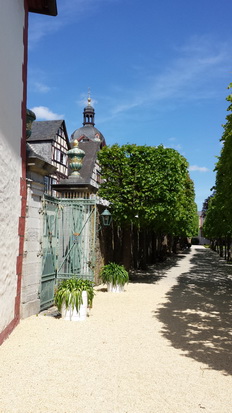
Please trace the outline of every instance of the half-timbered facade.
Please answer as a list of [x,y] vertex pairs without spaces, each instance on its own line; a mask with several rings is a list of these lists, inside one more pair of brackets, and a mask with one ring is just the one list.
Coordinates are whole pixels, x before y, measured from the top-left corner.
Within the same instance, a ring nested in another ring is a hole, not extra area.
[[50,163],[56,167],[56,172],[50,175],[46,175],[44,178],[45,189],[45,193],[52,195],[56,195],[51,186],[60,182],[60,180],[68,178],[68,161],[67,152],[70,148],[65,122],[64,120],[55,120],[53,121],[37,121],[33,122],[31,137],[27,141],[35,151],[38,154],[48,161]]

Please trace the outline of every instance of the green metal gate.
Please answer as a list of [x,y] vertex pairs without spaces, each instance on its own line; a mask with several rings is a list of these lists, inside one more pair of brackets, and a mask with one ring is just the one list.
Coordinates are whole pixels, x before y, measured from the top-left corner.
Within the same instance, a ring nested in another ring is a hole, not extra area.
[[57,265],[57,261],[58,233],[58,218],[59,204],[57,200],[53,198],[47,197],[42,201],[43,225],[42,252],[42,271],[41,282],[40,295],[41,309],[47,308],[53,303],[56,273]]
[[43,203],[43,221],[44,225],[42,247],[43,251],[42,270],[40,299],[41,303],[41,309],[45,309],[52,305],[54,297],[54,290],[57,279],[61,279],[68,278],[74,275],[81,278],[93,280],[94,276],[95,256],[96,218],[96,204],[95,200],[68,199],[58,199],[45,196]]

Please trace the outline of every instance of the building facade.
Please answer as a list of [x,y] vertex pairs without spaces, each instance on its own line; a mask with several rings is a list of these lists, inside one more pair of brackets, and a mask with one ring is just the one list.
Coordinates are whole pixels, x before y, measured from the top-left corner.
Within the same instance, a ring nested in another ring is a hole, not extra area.
[[28,28],[28,11],[52,15],[57,15],[56,0],[45,1],[39,0],[17,0],[13,1],[3,0],[1,3],[0,24],[1,29],[0,44],[1,57],[0,62],[0,169],[0,183],[1,199],[0,208],[1,224],[0,257],[1,266],[0,273],[0,345],[18,323],[20,319],[21,286],[25,225],[27,189],[26,182],[26,104],[27,82],[27,50]]
[[[74,144],[78,146],[79,150],[83,152],[83,157],[81,163],[81,167],[77,174],[70,171],[68,180],[61,178],[57,185],[52,186],[59,192],[61,197],[68,198],[97,199],[97,191],[101,182],[101,175],[99,165],[98,166],[97,154],[106,144],[104,136],[95,126],[95,111],[91,104],[91,97],[88,98],[88,103],[83,112],[83,126],[75,130],[72,134],[70,144],[73,149]],[[99,204],[103,201],[99,199]]]
[[56,168],[54,174],[44,176],[45,192],[49,195],[56,196],[56,192],[52,189],[52,185],[59,183],[61,179],[66,179],[68,176],[68,160],[67,153],[70,147],[65,121],[63,120],[55,120],[53,121],[34,121],[32,125],[31,134],[27,141],[31,148],[36,154],[44,159],[49,163],[50,163]]

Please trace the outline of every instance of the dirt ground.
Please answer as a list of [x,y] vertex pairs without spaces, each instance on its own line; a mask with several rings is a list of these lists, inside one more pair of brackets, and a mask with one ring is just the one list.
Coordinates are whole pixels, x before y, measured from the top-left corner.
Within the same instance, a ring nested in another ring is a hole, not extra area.
[[211,413],[232,413],[232,326],[231,322],[232,304],[231,296],[232,286],[231,276],[232,269],[213,252],[203,247],[192,247],[190,252],[179,256],[176,260],[167,262],[150,269],[147,274],[138,273],[126,287],[125,293],[106,293],[104,286],[97,287],[91,314],[85,322],[70,322],[55,317],[54,308],[50,310],[22,321],[0,348],[0,413],[78,413],[195,413],[204,411]]

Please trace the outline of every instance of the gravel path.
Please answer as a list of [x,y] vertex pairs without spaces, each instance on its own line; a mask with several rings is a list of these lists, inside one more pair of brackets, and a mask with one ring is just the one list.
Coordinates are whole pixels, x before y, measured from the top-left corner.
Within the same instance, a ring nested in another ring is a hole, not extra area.
[[136,282],[131,282],[122,294],[106,293],[102,287],[98,287],[90,317],[85,322],[70,322],[55,318],[48,312],[23,320],[0,348],[0,413],[7,413],[78,413],[195,413],[205,411],[211,413],[232,413],[232,376],[231,281],[230,277],[231,269],[212,252],[202,247],[193,247],[189,253],[179,257],[172,269],[166,263],[147,274],[147,283],[142,273]]

